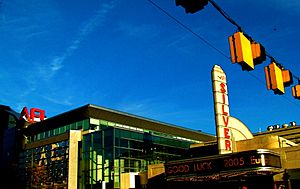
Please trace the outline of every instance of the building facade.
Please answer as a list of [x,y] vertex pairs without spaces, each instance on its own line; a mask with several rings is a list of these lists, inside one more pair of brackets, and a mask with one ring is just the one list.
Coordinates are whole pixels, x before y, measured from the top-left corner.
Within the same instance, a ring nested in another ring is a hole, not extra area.
[[[19,114],[11,109],[10,107],[2,105],[0,105],[0,179],[1,187],[7,184],[10,184],[6,181],[11,180],[16,180],[15,173],[17,166],[18,153],[16,149],[18,148],[18,141],[14,139],[18,138],[17,133],[17,126]],[[10,185],[13,186],[15,185]]]
[[236,141],[234,144],[233,153],[223,154],[219,154],[217,142],[211,142],[207,144],[196,144],[192,145],[188,153],[194,155],[180,160],[169,161],[165,165],[165,173],[168,187],[174,189],[186,187],[195,188],[207,188],[242,189],[295,189],[300,187],[300,146],[298,145],[300,137],[300,127],[292,123],[289,125],[284,125],[282,128],[278,126],[274,129],[268,131],[255,134],[253,138],[245,140]]
[[148,166],[157,164],[176,159],[180,159],[188,150],[191,144],[205,142],[215,140],[214,136],[176,126],[101,107],[92,105],[87,105],[70,111],[41,121],[30,124],[23,122],[16,131],[19,138],[15,141],[21,141],[20,148],[16,148],[19,155],[17,159],[17,171],[19,187],[26,188],[81,188],[85,189],[96,188],[147,188],[147,177],[143,180],[140,175],[148,171]]
[[[300,127],[293,124],[281,128],[277,126],[266,132],[256,133],[252,139],[236,141],[233,145],[233,153],[225,154],[219,154],[217,140],[215,136],[165,123],[93,105],[86,105],[78,108],[44,120],[44,112],[38,109],[23,109],[20,115],[6,106],[0,106],[1,126],[1,181],[1,188],[80,188],[84,189],[101,188],[118,188],[122,189],[137,188],[145,188],[149,189],[160,188],[176,189],[183,188],[213,188],[238,189],[242,188],[252,189],[267,188],[278,189],[284,187],[290,189],[296,189],[300,183],[300,146],[298,146],[300,135]],[[43,120],[38,122],[33,120]]]

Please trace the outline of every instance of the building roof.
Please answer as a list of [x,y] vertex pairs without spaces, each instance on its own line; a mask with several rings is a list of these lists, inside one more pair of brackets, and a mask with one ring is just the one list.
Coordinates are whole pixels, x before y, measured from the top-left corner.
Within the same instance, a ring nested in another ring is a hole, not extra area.
[[271,131],[262,132],[255,134],[255,136],[266,135],[275,135],[281,137],[282,137],[295,143],[298,144],[300,143],[300,126],[292,126],[285,128],[281,128],[270,130]]
[[47,119],[46,120],[29,125],[24,131],[27,134],[39,133],[47,130],[56,128],[85,119],[89,118],[100,119],[117,123],[131,126],[147,130],[169,134],[195,140],[202,141],[210,141],[215,140],[215,136],[205,133],[174,125],[166,123],[135,115],[94,105],[88,104],[78,108],[58,115]]
[[20,114],[21,113],[18,113],[13,110],[8,106],[4,105],[0,105],[0,113],[4,112],[13,116],[17,119],[19,118]]

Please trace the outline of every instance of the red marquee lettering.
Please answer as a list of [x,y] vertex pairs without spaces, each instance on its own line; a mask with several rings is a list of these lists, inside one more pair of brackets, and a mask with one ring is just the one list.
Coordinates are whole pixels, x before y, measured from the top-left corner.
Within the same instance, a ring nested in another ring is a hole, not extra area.
[[229,118],[228,116],[222,116],[223,120],[224,123],[226,127],[228,126]]
[[199,171],[212,170],[212,168],[211,163],[213,162],[200,162],[202,163],[198,163],[194,164],[194,171]]
[[227,102],[226,101],[226,92],[227,92],[226,88],[226,84],[224,83],[220,83],[220,91],[222,94],[222,116],[223,122],[225,126],[224,130],[225,144],[225,148],[227,151],[231,151],[232,147],[232,143],[230,139],[231,139],[230,130],[228,127],[229,119],[229,111],[228,113],[225,109],[225,106]]
[[230,139],[229,130],[230,132],[229,128],[224,128],[224,134],[225,138]]
[[226,141],[225,139],[225,146],[226,150],[231,151],[231,141],[227,139]]
[[221,83],[220,86],[221,87],[220,91],[223,93],[227,92],[226,91],[225,87],[227,86],[223,83]]
[[167,171],[169,175],[170,174],[183,173],[189,172],[189,166],[187,165],[176,165],[174,166],[168,167]]
[[222,104],[222,114],[226,116],[228,116],[228,112],[225,112],[225,104]]
[[224,97],[226,97],[224,92],[222,95],[222,103],[225,104],[226,102],[226,98]]

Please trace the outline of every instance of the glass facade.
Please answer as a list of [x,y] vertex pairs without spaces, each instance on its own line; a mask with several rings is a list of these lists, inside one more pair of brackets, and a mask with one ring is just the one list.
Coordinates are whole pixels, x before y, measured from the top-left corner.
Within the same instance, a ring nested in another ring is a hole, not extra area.
[[103,181],[113,188],[120,188],[120,183],[121,173],[138,172],[146,171],[148,165],[153,164],[163,163],[169,160],[180,157],[180,155],[185,153],[192,141],[179,140],[176,137],[158,133],[152,131],[144,130],[133,127],[100,120],[100,125],[91,125],[92,128],[96,128],[96,131],[90,134],[83,136],[82,147],[82,157],[83,169],[82,173],[83,179],[82,183],[84,188],[95,188]]
[[[69,140],[64,140],[57,142],[48,144],[25,150],[22,151],[19,155],[19,165],[18,169],[20,181],[25,188],[67,188],[68,178],[69,152]],[[39,133],[37,133],[27,137],[26,144],[37,144],[42,141],[46,139],[54,138],[58,136],[66,133],[72,130],[78,130],[89,127],[89,118],[81,121],[76,122],[56,128],[52,129]]]
[[68,172],[68,165],[69,155],[68,157],[69,149],[69,141],[67,140],[42,146],[35,148],[26,150],[20,154],[19,171],[20,177],[23,184],[27,188],[67,188]]
[[40,133],[35,134],[31,136],[28,136],[26,143],[30,143],[37,142],[37,141],[53,137],[63,134],[71,130],[79,130],[85,128],[83,129],[89,128],[89,119],[85,119],[85,120],[80,121],[65,125],[57,128],[51,129],[48,130]]
[[91,118],[80,121],[31,135],[27,137],[27,144],[33,144],[39,146],[25,150],[20,154],[19,163],[20,176],[27,188],[68,188],[69,150],[70,141],[66,140],[40,146],[39,143],[51,138],[55,138],[71,130],[82,130],[82,141],[78,147],[79,157],[76,162],[78,165],[78,187],[85,189],[98,188],[104,180],[108,188],[120,188],[121,174],[133,172],[136,173],[147,171],[147,166],[153,164],[163,163],[169,160],[180,158],[182,154],[185,154],[189,148],[190,144],[198,142],[194,140],[157,132],[127,125],[124,125],[109,121]]

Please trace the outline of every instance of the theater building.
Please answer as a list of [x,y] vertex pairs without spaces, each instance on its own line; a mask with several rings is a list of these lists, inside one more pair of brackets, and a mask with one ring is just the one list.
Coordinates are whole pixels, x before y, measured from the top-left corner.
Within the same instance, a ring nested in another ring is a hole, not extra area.
[[226,154],[218,154],[218,142],[211,142],[207,144],[196,144],[192,145],[189,153],[194,155],[189,158],[170,161],[165,164],[165,172],[168,188],[176,189],[184,187],[214,189],[212,188],[235,189],[278,189],[282,188],[295,189],[300,187],[300,146],[294,142],[282,137],[284,135],[295,141],[300,139],[300,126],[290,126],[287,128],[281,128],[271,131],[255,134],[252,139],[237,141],[234,146],[233,152]]
[[299,188],[300,184],[300,147],[298,144],[300,140],[300,129],[293,121],[289,124],[284,124],[282,129],[279,125],[269,127],[268,131],[253,135],[248,128],[238,119],[230,115],[230,111],[228,99],[228,89],[226,75],[220,66],[215,65],[212,70],[212,79],[217,140],[213,142],[197,144],[192,144],[188,154],[191,156],[177,160],[169,161],[164,164],[167,183],[167,188],[177,189],[182,188],[202,188],[211,189],[215,188],[230,189],[280,189],[284,188],[293,189]]
[[104,189],[139,189],[143,188],[152,189],[164,188],[169,189],[196,188],[215,189],[215,188],[230,189],[298,189],[300,185],[300,127],[293,122],[281,126],[277,125],[268,127],[268,131],[254,134],[238,119],[230,115],[228,92],[226,75],[220,66],[215,65],[212,70],[212,77],[215,117],[216,136],[126,113],[89,104],[47,119],[44,111],[38,108],[24,109],[19,114],[6,106],[0,106],[0,188],[36,188],[46,189],[50,188],[87,189],[99,188]]
[[[16,150],[18,155],[12,165],[15,169],[17,177],[15,181],[19,183],[18,188],[80,188],[84,189],[97,188],[145,188],[149,185],[147,176],[148,166],[164,163],[171,160],[179,159],[187,153],[191,144],[201,143],[215,140],[215,136],[196,131],[117,111],[93,105],[86,105],[50,118],[45,119],[45,112],[39,109],[34,108],[30,110],[26,108],[21,113],[20,119],[16,120],[14,135],[15,141],[19,141],[20,145],[16,145],[11,148]],[[37,118],[41,120],[36,121]]]
[[[293,122],[288,125],[274,126],[266,132],[260,132],[247,139],[241,139],[233,132],[232,152],[223,154],[220,153],[217,137],[200,132],[113,110],[93,105],[86,105],[65,113],[46,119],[43,111],[35,108],[18,113],[5,106],[0,106],[1,122],[1,188],[59,188],[118,188],[122,189],[137,188],[166,188],[171,189],[188,188],[261,189],[277,189],[281,188],[296,189],[300,184],[300,149],[298,145],[300,137],[300,127]],[[231,124],[240,125],[231,116],[228,121]],[[14,183],[5,181],[13,178]]]

